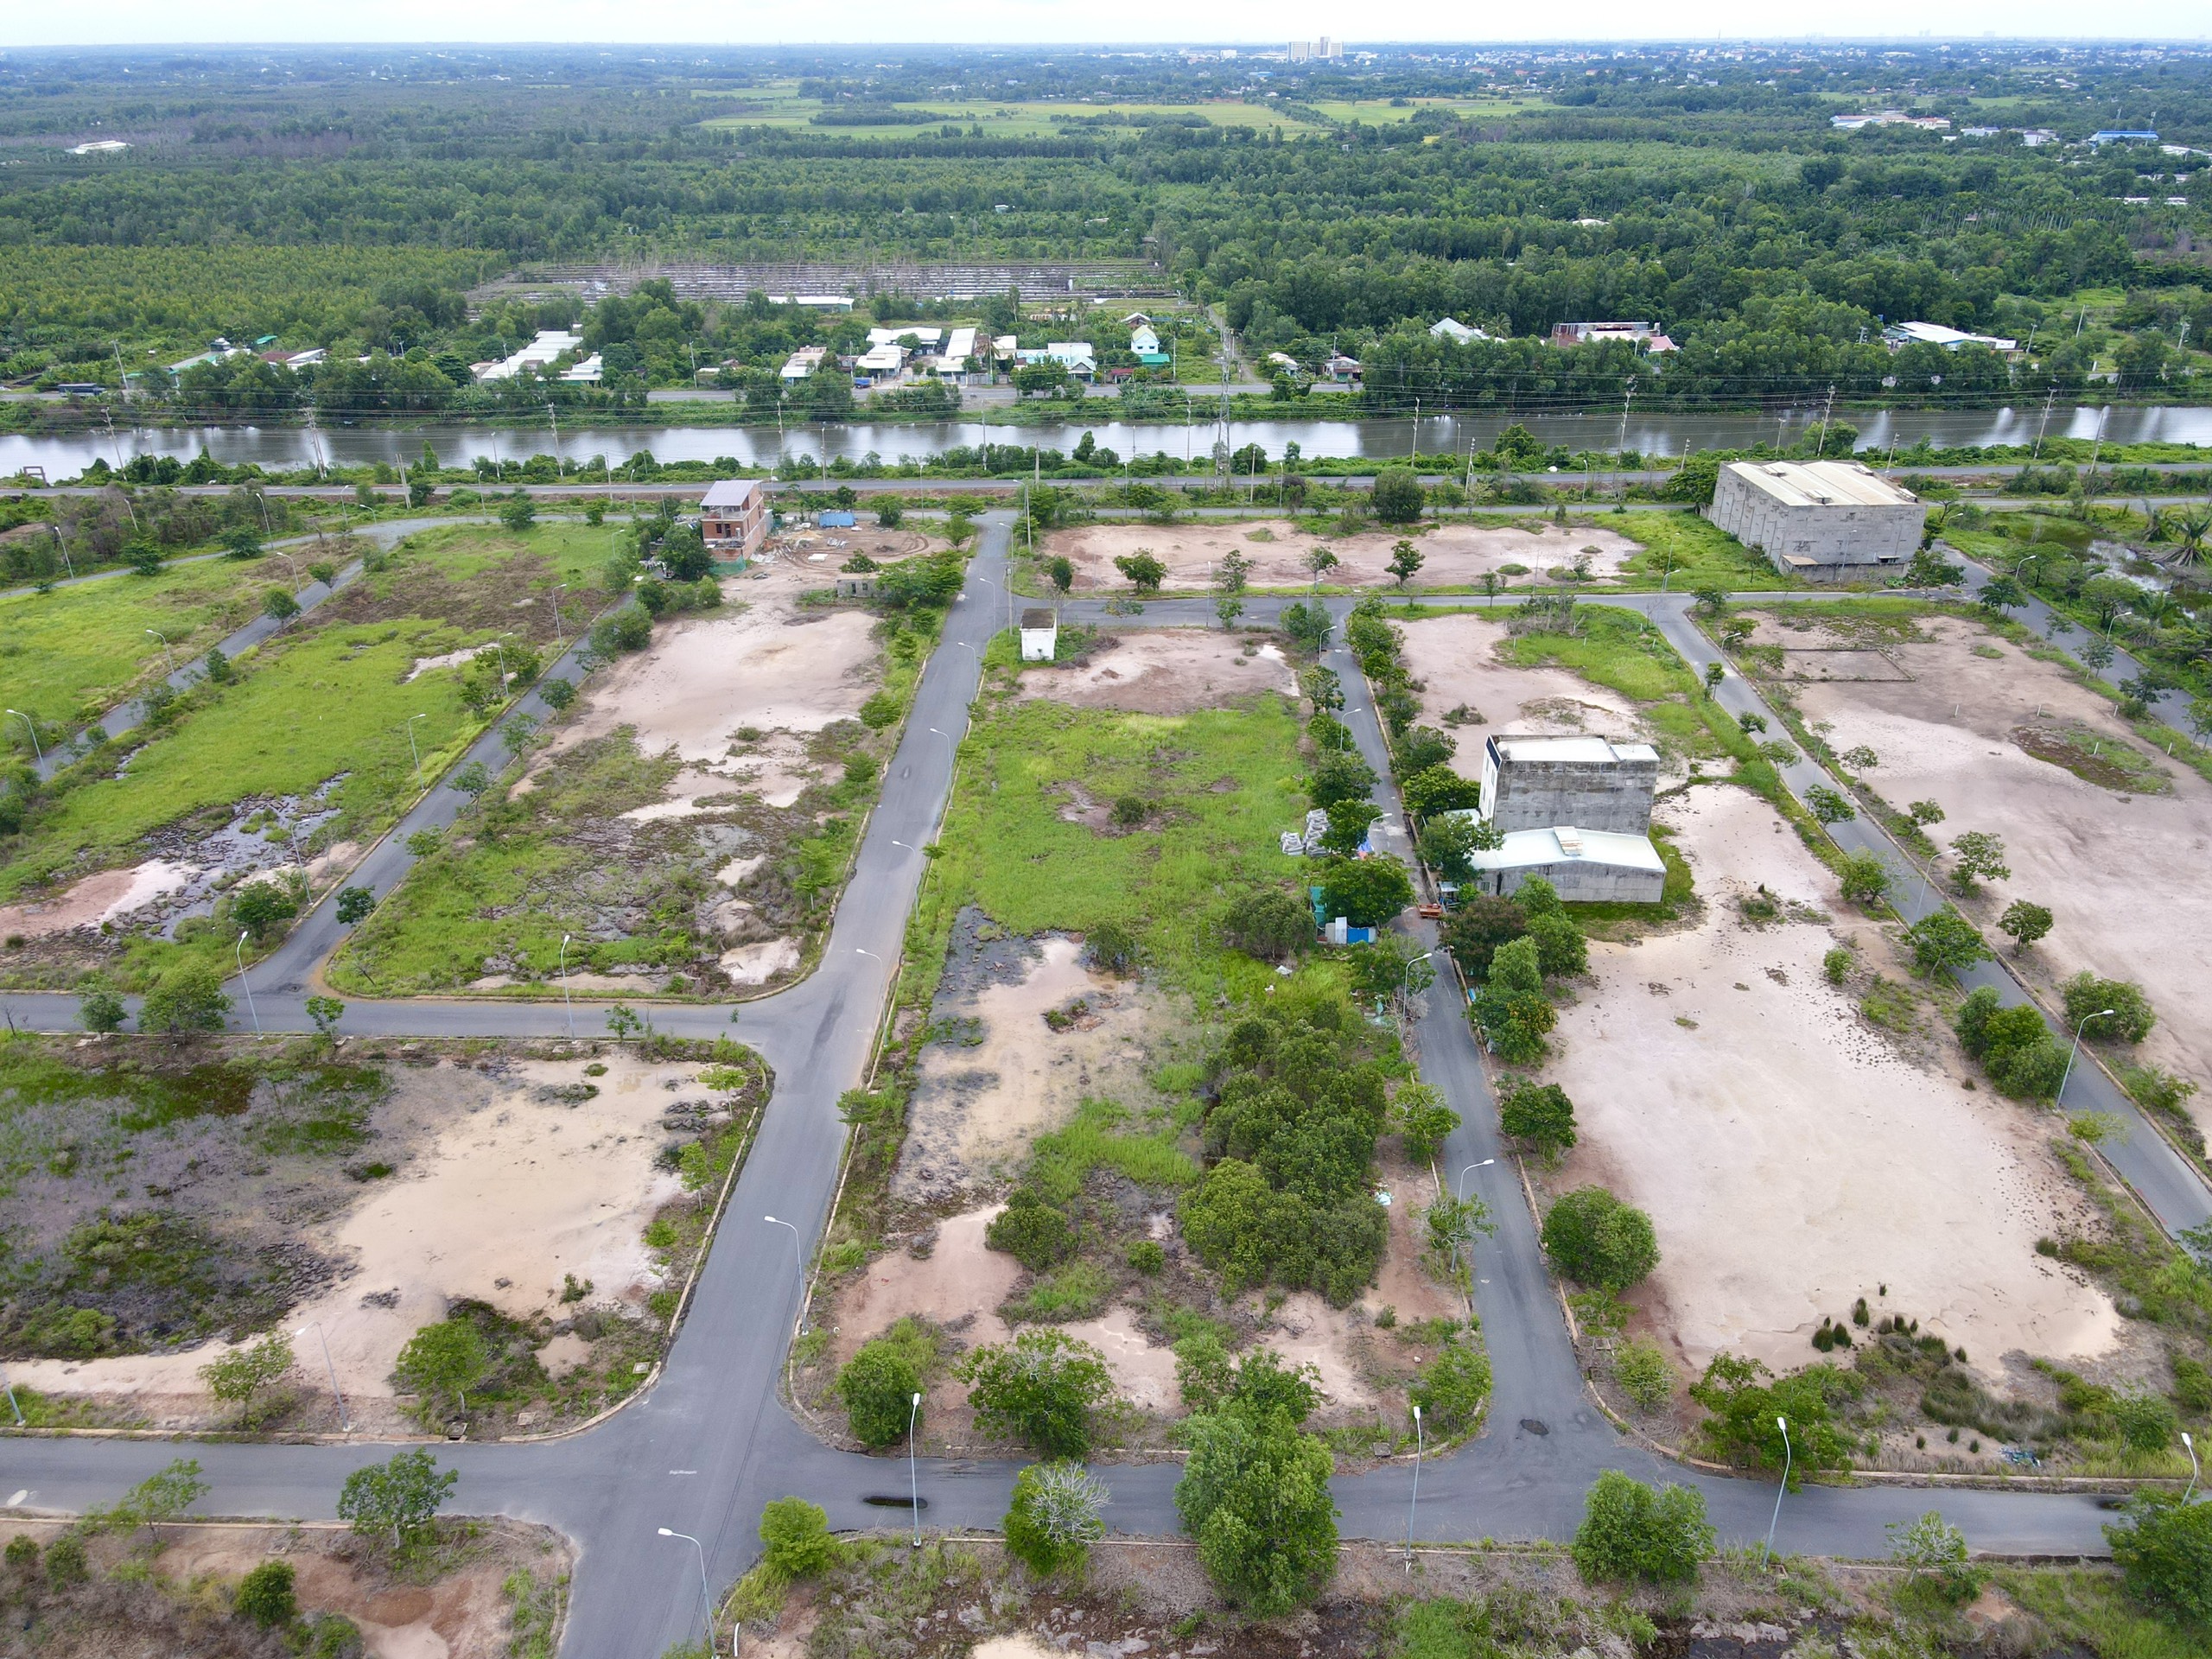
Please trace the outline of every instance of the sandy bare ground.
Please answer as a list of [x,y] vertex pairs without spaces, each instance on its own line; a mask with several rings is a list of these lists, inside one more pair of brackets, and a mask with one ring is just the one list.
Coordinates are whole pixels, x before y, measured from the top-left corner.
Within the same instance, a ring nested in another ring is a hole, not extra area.
[[1465,613],[1404,622],[1405,655],[1412,678],[1427,688],[1421,694],[1422,721],[1439,726],[1446,713],[1461,706],[1483,717],[1484,726],[1460,726],[1452,766],[1463,778],[1479,779],[1485,731],[1592,735],[1621,741],[1659,741],[1627,698],[1560,668],[1523,668],[1499,660],[1495,648],[1508,637],[1503,624]]
[[[2202,878],[2212,860],[2212,785],[2179,762],[2155,756],[2170,779],[2171,793],[2124,796],[2030,754],[2014,738],[2018,730],[2067,725],[2094,731],[2107,746],[2139,746],[2102,700],[1974,624],[1943,618],[1924,626],[1933,642],[1895,644],[1886,650],[1913,679],[1806,685],[1796,695],[1808,720],[1831,723],[1828,741],[1839,752],[1863,743],[1880,758],[1868,781],[1900,810],[1913,799],[1935,799],[1948,815],[1930,833],[1941,847],[1965,830],[1991,830],[2003,836],[2012,874],[1970,906],[1985,928],[2015,898],[2048,906],[2056,918],[2052,932],[2019,961],[2045,987],[2082,969],[2142,983],[2160,1020],[2136,1057],[2196,1081],[2202,1091],[2190,1103],[2199,1127],[2212,1134],[2212,1009],[2202,992],[2212,981],[2212,884]],[[1974,655],[1975,645],[2002,653],[1995,659]]]
[[1092,651],[1086,664],[1061,666],[1031,664],[1021,675],[1019,695],[1023,699],[1047,698],[1075,706],[1153,714],[1173,714],[1227,706],[1267,690],[1296,696],[1296,675],[1278,646],[1263,642],[1247,651],[1248,637],[1217,630],[1159,629],[1129,632]]
[[[1102,979],[1082,963],[1080,942],[1061,935],[1040,939],[1020,977],[997,977],[965,994],[941,996],[933,1017],[973,1020],[980,1043],[938,1042],[925,1050],[918,1071],[908,1133],[892,1190],[900,1202],[931,1205],[1003,1184],[1015,1174],[1033,1136],[1069,1119],[1086,1096],[1125,1099],[1143,1088],[1147,1033],[1166,1014],[1158,997],[1135,982]],[[1066,1031],[1053,1032],[1043,1018],[1047,1012],[1067,1009],[1080,1000],[1087,1008]]]
[[[1424,563],[1410,585],[1414,588],[1465,588],[1511,563],[1538,574],[1584,563],[1593,579],[1618,575],[1622,562],[1642,550],[1613,530],[1570,526],[1454,523],[1428,525],[1416,532],[1377,531],[1344,538],[1302,533],[1290,520],[1256,523],[1203,523],[1163,526],[1115,523],[1053,531],[1042,544],[1044,556],[1065,556],[1076,568],[1076,592],[1128,591],[1129,584],[1113,564],[1114,558],[1148,550],[1168,568],[1163,588],[1182,591],[1210,585],[1215,568],[1233,548],[1251,562],[1249,586],[1262,590],[1305,588],[1313,580],[1306,557],[1315,547],[1326,546],[1340,561],[1323,579],[1337,587],[1395,587],[1387,566],[1398,540],[1413,538]],[[1272,539],[1252,539],[1261,531]]]
[[[398,1427],[391,1370],[400,1350],[420,1326],[442,1319],[452,1299],[480,1299],[514,1316],[559,1313],[564,1272],[594,1283],[593,1301],[640,1306],[662,1280],[639,1236],[657,1209],[682,1189],[675,1176],[655,1168],[662,1116],[696,1077],[696,1065],[656,1065],[609,1052],[595,1098],[575,1104],[544,1098],[539,1089],[582,1083],[583,1060],[520,1060],[495,1077],[442,1061],[431,1068],[394,1068],[402,1098],[390,1109],[438,1123],[390,1179],[365,1185],[356,1205],[308,1242],[353,1262],[353,1271],[327,1293],[287,1316],[290,1330],[320,1325],[357,1426]],[[185,1353],[11,1363],[13,1379],[46,1392],[124,1396],[160,1427],[207,1422],[215,1412],[197,1371],[227,1349],[219,1342]],[[301,1365],[290,1386],[324,1408],[328,1402],[322,1350],[315,1337],[295,1342]],[[545,1356],[549,1370],[560,1370],[558,1350]]]
[[[480,1541],[467,1564],[427,1585],[396,1582],[345,1529],[319,1527],[167,1524],[163,1543],[149,1564],[154,1575],[180,1586],[210,1581],[220,1587],[226,1605],[239,1580],[264,1560],[283,1560],[294,1567],[296,1599],[303,1614],[341,1613],[359,1628],[367,1659],[495,1659],[507,1652],[512,1610],[501,1586],[507,1575],[520,1568],[543,1582],[570,1569],[570,1553],[560,1535],[547,1529],[497,1519],[481,1523]],[[61,1522],[0,1522],[0,1536],[26,1535],[44,1547],[62,1534]],[[112,1552],[116,1541],[95,1539],[95,1560]]]
[[[1793,1370],[1816,1358],[1808,1338],[1823,1316],[1843,1317],[1859,1295],[1965,1346],[1974,1367],[1993,1376],[2008,1351],[2073,1359],[2109,1352],[2120,1342],[2120,1321],[2108,1300],[2033,1252],[2035,1239],[2077,1224],[2085,1206],[2044,1147],[2050,1120],[1902,1058],[1818,971],[1834,933],[1815,921],[1782,921],[1756,931],[1738,920],[1733,898],[1761,883],[1780,899],[1838,913],[1832,880],[1766,804],[1745,791],[1714,786],[1662,806],[1707,906],[1697,926],[1631,945],[1592,944],[1595,988],[1560,1012],[1558,1058],[1545,1073],[1574,1098],[1584,1139],[1548,1184],[1554,1192],[1596,1182],[1651,1214],[1663,1259],[1648,1285],[1633,1294],[1682,1363],[1696,1370],[1722,1349]],[[1902,977],[1876,932],[1860,928],[1863,960]]]
[[197,871],[158,857],[132,868],[104,870],[85,877],[54,899],[41,903],[0,906],[0,935],[40,938],[79,928],[93,929],[136,911],[186,886]]

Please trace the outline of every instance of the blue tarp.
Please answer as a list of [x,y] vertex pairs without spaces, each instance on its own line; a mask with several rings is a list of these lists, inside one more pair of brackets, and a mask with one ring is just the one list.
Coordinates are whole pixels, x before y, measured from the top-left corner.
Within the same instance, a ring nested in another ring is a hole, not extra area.
[[857,517],[853,512],[841,511],[824,511],[819,515],[818,523],[821,528],[852,528],[857,524]]

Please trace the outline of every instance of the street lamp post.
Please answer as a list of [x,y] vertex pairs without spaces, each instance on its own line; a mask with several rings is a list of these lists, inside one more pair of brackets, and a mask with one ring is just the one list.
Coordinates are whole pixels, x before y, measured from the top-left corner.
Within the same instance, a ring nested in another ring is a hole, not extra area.
[[2063,1110],[2065,1090],[2082,1040],[2082,1034],[2087,1024],[2094,1019],[2113,1015],[2116,1010],[2106,1009],[2086,1015],[2077,1027],[2075,1039],[2070,1048],[2067,1065],[2063,1074],[2061,1085],[2055,1101],[2056,1108]]
[[4,712],[23,721],[34,743],[35,755],[42,765],[42,747],[40,743],[35,725],[31,717],[19,710],[9,708]]
[[428,711],[410,716],[403,728],[410,739],[410,749],[418,791],[423,788],[422,772],[419,751],[412,728],[415,722],[428,716]]
[[169,672],[174,673],[174,659],[173,652],[165,635],[157,630],[149,627],[143,630],[146,633],[157,639],[162,644],[164,651],[165,664]]
[[1492,1166],[1497,1160],[1493,1158],[1471,1164],[1461,1170],[1455,1185],[1455,1197],[1464,1203],[1464,1185],[1465,1175],[1475,1169]]
[[2185,1448],[2188,1452],[2192,1464],[2192,1477],[2184,1492],[2182,1502],[2184,1506],[2188,1504],[2200,1473],[2200,1467],[2190,1433],[2183,1430],[2181,1437]]
[[923,1396],[918,1391],[911,1395],[909,1435],[910,1463],[910,1508],[913,1520],[912,1545],[918,1548],[921,1542],[919,1519],[916,1431],[918,1410]]
[[703,1546],[698,1539],[691,1535],[675,1531],[664,1526],[657,1529],[659,1536],[680,1538],[694,1543],[699,1564],[702,1613],[705,1623],[705,1637],[709,1656],[715,1652],[715,1642],[709,1592],[703,1554]]
[[310,1329],[317,1334],[325,1357],[327,1370],[334,1396],[340,1410],[344,1431],[350,1433],[353,1430],[349,1411],[338,1380],[327,1343],[327,1334],[318,1320],[300,1327],[296,1334],[303,1338]]
[[800,1328],[803,1332],[805,1322],[805,1272],[802,1237],[795,1224],[768,1215],[763,1217],[766,1223],[786,1228],[793,1233],[795,1263],[799,1278],[801,1300],[799,1319]]
[[1416,1459],[1414,1469],[1412,1496],[1409,1505],[1406,1539],[1406,1571],[1409,1575],[1413,1561],[1412,1535],[1418,1499],[1418,1484],[1424,1444],[1421,1407],[1416,1404],[1412,1407],[1416,1430]]
[[250,985],[242,959],[243,945],[250,936],[249,931],[242,931],[237,942],[236,953],[238,976],[248,1001],[250,1014],[257,1037],[261,1032]]
[[1788,1435],[1786,1420],[1777,1415],[1776,1421],[1784,1440],[1785,1449],[1785,1465],[1765,1545],[1764,1560],[1770,1561],[1774,1538],[1783,1495],[1786,1491],[1794,1452]]
[[562,938],[559,956],[559,970],[562,984],[568,1033],[570,1039],[574,1040],[573,1009],[565,964],[565,950],[573,936],[564,932]]

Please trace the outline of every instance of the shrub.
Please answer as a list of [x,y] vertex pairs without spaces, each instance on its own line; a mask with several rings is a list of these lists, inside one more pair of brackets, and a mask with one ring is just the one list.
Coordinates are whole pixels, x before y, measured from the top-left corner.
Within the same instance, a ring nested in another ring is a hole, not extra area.
[[1656,1410],[1671,1397],[1675,1381],[1673,1369],[1657,1343],[1646,1338],[1624,1343],[1613,1356],[1614,1374],[1617,1383],[1637,1408],[1645,1411]]
[[378,1541],[388,1531],[395,1548],[403,1548],[426,1541],[433,1535],[435,1515],[459,1479],[458,1471],[439,1471],[429,1452],[418,1449],[397,1454],[385,1463],[354,1470],[345,1480],[337,1505],[338,1517],[349,1522],[357,1535]]
[[1457,740],[1438,729],[1425,726],[1415,726],[1408,729],[1396,747],[1396,768],[1408,774],[1416,774],[1446,764],[1457,750]]
[[1885,896],[1891,881],[1891,872],[1882,860],[1872,853],[1853,853],[1843,858],[1839,871],[1842,897],[1861,910],[1870,910]]
[[1573,976],[1586,973],[1588,969],[1587,942],[1580,929],[1562,912],[1555,910],[1530,915],[1528,936],[1535,942],[1541,973],[1545,978]]
[[1430,1085],[1415,1084],[1402,1086],[1392,1103],[1392,1116],[1402,1137],[1408,1157],[1416,1162],[1427,1162],[1434,1157],[1448,1135],[1461,1124],[1460,1116],[1445,1103],[1440,1091]]
[[1382,523],[1396,524],[1415,523],[1421,518],[1426,501],[1425,493],[1412,468],[1404,467],[1386,467],[1377,473],[1370,494],[1370,506],[1375,515]]
[[1449,950],[1469,982],[1479,984],[1487,978],[1497,948],[1528,933],[1528,916],[1516,899],[1480,894],[1465,897],[1459,908],[1446,917],[1440,930],[1440,942]]
[[1093,1411],[1111,1392],[1110,1376],[1097,1351],[1056,1330],[1025,1331],[1010,1344],[978,1349],[962,1361],[957,1375],[970,1384],[970,1398],[978,1424],[987,1431],[1020,1440],[1053,1457],[1080,1458],[1090,1449]]
[[449,1394],[465,1413],[466,1393],[483,1378],[490,1366],[490,1358],[475,1324],[466,1319],[452,1318],[422,1327],[402,1350],[392,1371],[402,1387],[423,1396],[425,1410],[435,1409]]
[[122,998],[110,988],[94,985],[80,996],[79,1013],[80,1022],[86,1032],[111,1033],[121,1029],[127,1017],[127,1010]]
[[1541,1234],[1544,1248],[1559,1270],[1580,1284],[1618,1294],[1643,1279],[1658,1262],[1659,1254],[1649,1217],[1601,1187],[1586,1186],[1562,1196],[1546,1216]]
[[601,620],[591,630],[589,639],[591,649],[601,658],[610,658],[644,648],[651,641],[652,617],[640,605],[627,605]]
[[1992,954],[1974,925],[1949,910],[1937,910],[1908,929],[1905,936],[1912,950],[1916,971],[1924,976],[1955,973],[1990,957]]
[[1008,1253],[1032,1272],[1042,1272],[1072,1255],[1077,1245],[1077,1233],[1066,1213],[1047,1204],[1035,1190],[1026,1186],[1015,1188],[1000,1215],[986,1226],[986,1247]]
[[1842,986],[1847,978],[1853,961],[1853,953],[1847,945],[1837,944],[1825,952],[1822,958],[1822,975],[1826,982],[1832,986]]
[[1909,1583],[1929,1576],[1944,1598],[1955,1603],[1968,1600],[1980,1592],[1979,1577],[1969,1566],[1967,1544],[1962,1531],[1945,1522],[1939,1510],[1929,1510],[1911,1522],[1889,1522],[1885,1529],[1891,1541],[1891,1558],[1907,1567]]
[[1261,960],[1277,960],[1292,956],[1312,942],[1315,932],[1311,908],[1294,894],[1279,888],[1263,888],[1247,893],[1231,902],[1223,923],[1224,941],[1232,947]]
[[[1723,1352],[1717,1354],[1690,1395],[1710,1414],[1699,1432],[1722,1459],[1741,1467],[1782,1471],[1787,1456],[1793,1486],[1804,1474],[1847,1467],[1850,1444],[1833,1425],[1830,1395],[1848,1393],[1854,1385],[1832,1365],[1822,1363],[1776,1381],[1763,1363]],[[1778,1417],[1789,1421],[1789,1447],[1776,1423]]]
[[86,1552],[81,1540],[73,1533],[65,1533],[46,1548],[45,1567],[49,1585],[57,1592],[88,1581],[90,1572]]
[[1157,1276],[1165,1269],[1166,1259],[1164,1249],[1159,1243],[1149,1238],[1132,1242],[1128,1249],[1126,1258],[1132,1269],[1147,1277]]
[[217,970],[207,963],[188,961],[173,969],[146,996],[139,1020],[141,1032],[166,1033],[181,1038],[190,1033],[219,1032],[232,1005],[231,998],[221,990],[221,978]]
[[1500,1127],[1505,1134],[1527,1142],[1548,1158],[1573,1147],[1577,1139],[1573,1103],[1562,1088],[1555,1084],[1539,1084],[1523,1079],[1514,1084],[1505,1093],[1500,1107]]
[[[2132,1044],[2140,1042],[2156,1025],[2156,1016],[2139,985],[2129,981],[2102,979],[2085,969],[2067,979],[2062,988],[2067,1021],[2070,1027],[2080,1027],[2088,1020],[2087,1036],[2090,1039],[2117,1039]],[[2091,1018],[2107,1008],[2114,1011],[2112,1016],[2101,1019]]]
[[1138,964],[1139,954],[1136,938],[1128,928],[1116,921],[1109,919],[1096,922],[1085,932],[1085,952],[1094,965],[1109,974],[1117,976],[1128,973]]
[[1354,926],[1382,926],[1414,901],[1414,888],[1405,864],[1393,855],[1380,855],[1363,860],[1337,859],[1325,862],[1321,875],[1325,906],[1330,916],[1343,916]]
[[1618,1471],[1603,1472],[1586,1497],[1586,1515],[1575,1535],[1571,1552],[1585,1581],[1620,1580],[1670,1583],[1694,1580],[1701,1560],[1712,1552],[1717,1534],[1706,1521],[1703,1496],[1694,1489],[1669,1484],[1655,1491]]
[[552,677],[543,682],[537,688],[538,695],[549,708],[557,713],[566,709],[574,701],[577,694],[574,683],[563,677]]
[[9,1569],[21,1573],[28,1573],[35,1569],[39,1563],[41,1553],[37,1541],[27,1535],[20,1534],[10,1540],[0,1557]]
[[1228,1395],[1236,1380],[1232,1359],[1220,1338],[1211,1331],[1200,1331],[1183,1338],[1173,1344],[1179,1393],[1188,1412],[1200,1414],[1213,1411]]
[[2182,1624],[2201,1630],[2212,1628],[2212,1503],[2198,1502],[2183,1507],[2171,1493],[2146,1492],[2131,1501],[2126,1522],[2104,1529],[2128,1592],[2145,1605]]
[[764,1507],[758,1531],[764,1548],[763,1561],[772,1573],[788,1582],[813,1576],[830,1566],[837,1554],[837,1544],[829,1531],[825,1510],[802,1498],[792,1497],[770,1501]]
[[1443,812],[1471,809],[1479,805],[1480,785],[1460,777],[1446,766],[1437,765],[1410,772],[1402,783],[1402,797],[1408,810],[1419,817],[1427,818]]
[[2050,932],[2055,921],[2052,912],[2046,907],[2024,900],[2014,900],[2003,912],[1999,922],[1999,929],[2014,939],[2016,952],[2023,952]]
[[1104,1535],[1101,1511],[1109,1499],[1106,1485],[1075,1462],[1055,1461],[1027,1466],[1018,1473],[1010,1505],[1002,1524],[1007,1549],[1033,1571],[1046,1574],[1067,1567],[1080,1570],[1090,1545]]
[[1175,1494],[1179,1511],[1211,1579],[1226,1599],[1261,1618],[1286,1614],[1321,1592],[1334,1567],[1337,1551],[1335,1510],[1328,1489],[1334,1462],[1324,1444],[1280,1414],[1257,1421],[1243,1412],[1222,1411],[1190,1419],[1184,1432],[1191,1451]]
[[1804,795],[1805,804],[1817,820],[1825,824],[1849,822],[1856,817],[1855,810],[1845,795],[1825,785],[1814,785],[1806,790]]
[[837,1372],[835,1387],[847,1410],[853,1434],[868,1447],[876,1448],[896,1443],[908,1435],[910,1421],[916,1421],[913,1395],[923,1392],[923,1378],[909,1344],[880,1337],[863,1344]]
[[1473,1015],[1493,1051],[1510,1065],[1532,1064],[1548,1052],[1545,1038],[1556,1024],[1556,1010],[1543,993],[1541,957],[1535,939],[1524,936],[1499,945],[1492,955],[1487,982],[1474,1001]]
[[1421,1408],[1427,1428],[1448,1437],[1472,1427],[1491,1388],[1491,1369],[1485,1355],[1462,1342],[1448,1341],[1408,1391],[1411,1403]]
[[2068,1050],[2051,1035],[2038,1010],[2027,1004],[2005,1008],[1994,988],[1983,986],[1970,993],[1960,1007],[1954,1021],[1963,1047],[1971,1057],[1980,1059],[1999,1091],[2018,1098],[2043,1098],[2055,1096],[2066,1071]]
[[288,1562],[272,1560],[263,1562],[248,1572],[241,1580],[234,1595],[233,1606],[239,1615],[264,1626],[289,1625],[298,1616],[294,1567]]

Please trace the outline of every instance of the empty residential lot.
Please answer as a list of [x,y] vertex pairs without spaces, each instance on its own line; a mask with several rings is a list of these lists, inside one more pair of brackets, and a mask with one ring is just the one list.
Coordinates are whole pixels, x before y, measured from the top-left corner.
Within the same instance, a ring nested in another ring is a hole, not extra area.
[[[1698,1369],[1723,1349],[1792,1370],[1817,1358],[1808,1339],[1822,1318],[1842,1318],[1859,1295],[1961,1345],[1986,1372],[2012,1351],[2077,1361],[2109,1352],[2120,1341],[2120,1322],[2107,1298],[2034,1251],[2036,1239],[2083,1228],[2090,1211],[2044,1146],[2050,1122],[1985,1090],[1971,1091],[1943,1040],[1904,1043],[1867,1022],[1857,1007],[1875,972],[1897,982],[1903,972],[1876,929],[1848,918],[1828,874],[1766,803],[1733,786],[1709,786],[1662,807],[1706,904],[1695,925],[1629,944],[1592,944],[1592,985],[1560,1014],[1556,1058],[1542,1073],[1574,1099],[1584,1136],[1551,1183],[1556,1190],[1600,1183],[1652,1215],[1662,1260],[1648,1284],[1631,1295],[1682,1364]],[[1854,938],[1859,963],[1847,988],[1823,982],[1821,959],[1840,934]],[[1762,927],[1745,923],[1736,901],[1764,887],[1782,912]]]
[[[2202,990],[2212,980],[2212,884],[2202,878],[2212,858],[2212,785],[2183,763],[2148,749],[2121,724],[2106,700],[1973,620],[1935,616],[1881,648],[1897,676],[1799,684],[1794,694],[1808,721],[1825,723],[1827,741],[1840,753],[1864,745],[1879,759],[1864,778],[1896,807],[1933,799],[1946,815],[1929,833],[1942,849],[1967,830],[2001,836],[2012,874],[1965,905],[2007,956],[2044,990],[2080,969],[2141,983],[2160,1017],[2158,1027],[2133,1058],[2169,1069],[2212,1092],[2212,1015]],[[2056,919],[2050,936],[2019,957],[1994,928],[1995,918],[2016,898],[2049,906]],[[2199,1128],[2212,1132],[2212,1098],[2201,1092],[2190,1104]],[[1757,636],[1798,644],[1821,636],[1768,630]]]
[[1054,532],[1040,545],[1044,556],[1065,556],[1076,568],[1076,592],[1106,592],[1129,588],[1112,561],[1147,550],[1168,569],[1162,586],[1170,591],[1206,588],[1216,568],[1233,549],[1251,563],[1247,582],[1257,589],[1295,589],[1315,580],[1307,555],[1325,546],[1339,563],[1322,574],[1321,582],[1338,588],[1382,588],[1396,583],[1387,567],[1398,541],[1412,540],[1424,560],[1412,586],[1424,588],[1468,588],[1510,564],[1521,567],[1520,575],[1581,567],[1595,580],[1618,575],[1622,563],[1643,550],[1616,531],[1539,522],[1457,522],[1368,531],[1349,537],[1311,533],[1286,518],[1246,523],[1200,523],[1162,526],[1108,523]]

